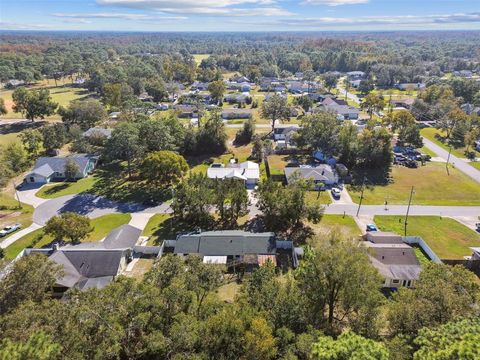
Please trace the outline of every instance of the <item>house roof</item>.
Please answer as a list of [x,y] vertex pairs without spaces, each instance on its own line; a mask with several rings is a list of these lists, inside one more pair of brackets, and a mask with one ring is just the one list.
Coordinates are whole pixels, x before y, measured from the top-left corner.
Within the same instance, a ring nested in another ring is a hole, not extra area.
[[[124,250],[108,250],[84,249],[80,250],[64,248],[53,252],[48,258],[63,267],[63,276],[57,279],[57,284],[67,287],[77,287],[81,289],[89,283],[86,280],[93,278],[101,278],[108,277],[112,278],[118,274],[121,259],[124,255]],[[105,279],[101,281],[104,283]]]
[[335,182],[336,178],[335,174],[330,165],[325,164],[321,164],[315,167],[285,167],[284,172],[287,180],[291,178],[293,174],[297,174],[301,177],[305,179],[310,179],[314,181],[331,182]]
[[142,230],[129,224],[125,224],[111,231],[104,240],[103,243],[106,249],[111,249],[132,248],[137,242],[142,232]]
[[370,232],[365,235],[366,240],[376,244],[403,244],[403,241],[401,236],[394,233],[388,232],[384,232],[376,231],[374,232]]
[[174,253],[179,254],[199,254],[209,256],[231,256],[251,254],[272,255],[276,255],[276,241],[274,233],[252,233],[241,231],[232,230],[228,231],[218,231],[204,232],[196,234],[192,234],[182,235],[178,237],[174,249]]
[[230,165],[227,167],[220,167],[212,166],[207,169],[207,176],[213,179],[236,178],[244,180],[253,179],[259,179],[260,175],[259,164],[252,162],[248,161],[237,165],[237,164]]
[[90,155],[84,154],[75,154],[68,156],[64,157],[60,156],[52,157],[41,157],[37,160],[33,169],[31,172],[37,174],[44,176],[49,176],[56,172],[64,173],[65,167],[68,160],[74,161],[78,166],[80,172],[84,173],[89,163],[94,157]]
[[372,250],[369,255],[372,264],[384,277],[394,279],[417,280],[421,271],[421,266],[415,254],[414,249],[406,244],[373,244],[368,247]]
[[351,106],[345,105],[332,104],[330,105],[325,105],[326,110],[330,110],[342,115],[345,114],[350,114],[354,113],[357,114],[361,111],[359,109]]
[[112,129],[103,128],[93,127],[95,128],[90,128],[86,131],[83,134],[84,137],[89,137],[94,135],[99,136],[97,135],[102,135],[106,137],[106,138],[110,138],[112,133]]

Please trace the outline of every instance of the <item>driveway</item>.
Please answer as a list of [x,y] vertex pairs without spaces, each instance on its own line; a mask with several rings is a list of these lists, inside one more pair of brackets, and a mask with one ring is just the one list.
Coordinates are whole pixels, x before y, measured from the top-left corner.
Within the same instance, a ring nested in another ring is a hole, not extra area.
[[[476,181],[480,183],[480,171],[471,166],[465,161],[451,154],[449,162],[455,165],[455,167],[469,176]],[[423,142],[425,146],[437,154],[438,156],[446,161],[448,157],[449,152],[444,149],[433,142],[423,137]]]
[[35,209],[33,216],[33,221],[39,225],[43,225],[52,217],[65,212],[75,212],[93,218],[114,213],[142,213],[146,214],[163,213],[171,213],[170,205],[166,203],[153,207],[149,207],[141,204],[131,203],[122,203],[109,200],[103,197],[84,193],[83,194],[62,196],[58,198],[49,200],[43,203]]
[[21,202],[31,205],[35,208],[48,201],[48,199],[38,198],[40,197],[35,196],[35,195],[39,190],[42,186],[40,185],[36,185],[24,184],[20,190],[19,188],[18,192],[17,192]]

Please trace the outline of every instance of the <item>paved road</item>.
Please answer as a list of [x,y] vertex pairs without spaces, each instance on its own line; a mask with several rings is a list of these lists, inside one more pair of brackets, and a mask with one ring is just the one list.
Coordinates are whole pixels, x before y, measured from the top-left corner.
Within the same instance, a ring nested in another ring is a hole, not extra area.
[[153,207],[148,207],[142,204],[128,203],[121,203],[109,200],[103,197],[93,195],[84,193],[84,194],[62,196],[45,202],[39,205],[35,210],[33,216],[33,220],[35,224],[43,225],[52,217],[64,212],[71,211],[93,218],[114,213],[141,213],[145,214],[162,213],[167,213],[171,212],[169,204],[163,204]]
[[[475,217],[480,216],[480,207],[476,206],[433,206],[411,205],[409,214],[412,215],[438,216],[459,217]],[[406,215],[407,205],[388,205],[388,210],[385,210],[384,205],[365,205],[361,207],[359,215],[369,216],[378,215]],[[325,212],[327,214],[342,214],[345,212],[346,215],[356,216],[358,205],[354,204],[331,204],[326,207]]]
[[[471,166],[463,160],[451,154],[450,157],[450,163],[452,164],[454,163],[456,168],[460,170],[469,176],[476,181],[480,183],[480,171]],[[437,154],[441,159],[447,160],[448,156],[448,151],[447,151],[433,142],[425,138],[423,138],[424,145],[431,150]],[[476,196],[480,197],[480,194],[472,194],[472,196]]]
[[28,227],[24,229],[22,229],[16,232],[4,240],[0,243],[0,248],[6,248],[13,243],[29,233],[38,229],[42,227],[41,226],[37,224],[34,223]]

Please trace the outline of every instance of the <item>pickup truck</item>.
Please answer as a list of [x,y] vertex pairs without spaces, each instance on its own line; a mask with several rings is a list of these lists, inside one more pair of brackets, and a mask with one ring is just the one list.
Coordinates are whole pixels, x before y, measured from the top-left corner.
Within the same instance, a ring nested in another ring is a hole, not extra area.
[[15,224],[13,225],[7,226],[1,230],[0,231],[0,237],[3,237],[20,229],[21,227],[21,225],[19,224]]

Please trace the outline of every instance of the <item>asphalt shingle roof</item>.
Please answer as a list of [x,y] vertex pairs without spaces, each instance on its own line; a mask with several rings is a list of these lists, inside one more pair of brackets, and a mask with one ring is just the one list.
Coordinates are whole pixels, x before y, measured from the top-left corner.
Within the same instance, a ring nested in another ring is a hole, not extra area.
[[[71,156],[63,157],[59,156],[55,157],[40,157],[36,162],[32,173],[43,175],[39,172],[48,173],[49,171],[48,166],[54,172],[58,172],[63,173],[65,169],[65,165],[67,162],[67,160],[71,160],[75,162],[79,167],[80,172],[84,172],[93,156],[83,154],[76,154]],[[52,174],[51,172],[47,177]]]

